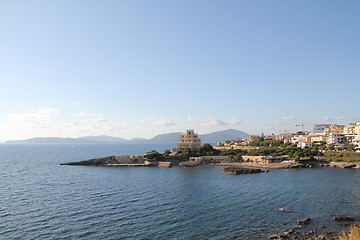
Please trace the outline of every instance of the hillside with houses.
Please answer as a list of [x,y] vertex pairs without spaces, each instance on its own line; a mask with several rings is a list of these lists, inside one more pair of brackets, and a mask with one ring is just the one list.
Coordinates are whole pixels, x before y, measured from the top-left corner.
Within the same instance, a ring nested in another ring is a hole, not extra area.
[[299,147],[306,148],[317,146],[323,149],[334,150],[360,150],[360,121],[346,125],[328,124],[323,124],[315,125],[313,131],[300,131],[293,133],[285,133],[277,135],[259,136],[252,135],[244,139],[237,139],[229,140],[219,143],[217,147],[225,149],[234,148],[265,146],[273,145],[277,141],[281,141],[285,143],[290,143],[295,144]]

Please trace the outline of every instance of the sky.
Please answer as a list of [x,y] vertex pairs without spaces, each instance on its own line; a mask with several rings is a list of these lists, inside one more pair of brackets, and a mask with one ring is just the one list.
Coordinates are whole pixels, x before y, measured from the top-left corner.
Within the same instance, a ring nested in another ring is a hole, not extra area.
[[45,0],[1,0],[0,5],[0,141],[41,137],[75,137],[95,135],[107,135],[129,139],[137,137],[150,138],[158,134],[194,129],[201,134],[232,128],[252,134],[268,134],[300,130],[299,124],[304,124],[305,129],[311,130],[314,124],[332,123],[345,124],[360,120],[359,96],[360,90],[360,2],[356,0],[341,1],[327,0],[306,0],[300,1],[278,0],[231,0],[227,1],[199,0],[155,0],[151,1],[141,0],[102,1],[78,0],[49,1]]

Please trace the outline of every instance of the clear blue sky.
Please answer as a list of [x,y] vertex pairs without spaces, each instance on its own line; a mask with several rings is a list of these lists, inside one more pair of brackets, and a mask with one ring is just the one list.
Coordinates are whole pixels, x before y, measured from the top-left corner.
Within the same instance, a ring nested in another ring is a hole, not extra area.
[[251,134],[274,133],[285,130],[296,130],[295,124],[332,123],[348,123],[360,119],[359,97],[360,87],[360,1],[307,0],[301,1],[276,0],[220,1],[133,1],[100,1],[78,0],[50,1],[32,0],[28,1],[2,0],[0,7],[0,141],[43,136],[73,137],[104,134],[126,138],[139,137],[151,137],[157,134],[194,128],[196,132],[204,133],[231,128],[242,130]]

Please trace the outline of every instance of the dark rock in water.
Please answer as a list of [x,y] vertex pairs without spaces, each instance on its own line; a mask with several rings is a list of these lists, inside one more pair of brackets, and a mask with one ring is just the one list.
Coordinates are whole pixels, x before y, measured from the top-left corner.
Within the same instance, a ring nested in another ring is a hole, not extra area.
[[317,230],[315,229],[311,230],[310,231],[305,234],[307,235],[313,235],[317,233]]
[[355,221],[357,220],[353,217],[343,216],[337,216],[333,217],[334,220],[339,221]]
[[299,225],[309,224],[309,223],[311,219],[312,218],[307,218],[302,221],[297,222],[298,226]]
[[257,173],[266,172],[261,169],[255,168],[247,168],[231,167],[227,167],[229,168],[225,168],[224,171],[225,173],[237,175],[240,174],[248,174]]

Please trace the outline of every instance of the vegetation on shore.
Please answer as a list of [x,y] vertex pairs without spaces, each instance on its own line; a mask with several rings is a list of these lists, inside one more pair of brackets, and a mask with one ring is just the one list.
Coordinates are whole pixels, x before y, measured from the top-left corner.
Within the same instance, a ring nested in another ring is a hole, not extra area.
[[159,151],[153,150],[147,153],[143,156],[147,159],[151,161],[151,160],[155,160],[162,161],[171,160],[188,161],[188,158],[191,157],[210,156],[214,156],[221,155],[222,151],[215,149],[209,144],[205,144],[198,148],[188,148],[174,154],[169,150],[166,150],[162,153],[157,152]]
[[264,148],[245,150],[239,150],[235,149],[223,150],[223,154],[226,155],[233,154],[237,152],[238,152],[238,154],[254,156],[263,156],[270,155],[272,156],[287,155],[291,158],[295,159],[306,158],[312,158],[316,157],[323,156],[323,154],[318,147],[304,148],[304,149],[296,146],[296,144],[286,143],[282,143],[282,144],[278,146],[274,146],[272,145]]
[[324,156],[324,158],[328,161],[333,161],[352,162],[360,162],[360,154],[359,152],[343,151],[338,152],[332,151],[327,151]]
[[210,156],[231,156],[233,160],[241,161],[243,155],[254,156],[273,156],[288,155],[290,159],[297,161],[301,159],[307,159],[311,160],[318,159],[326,161],[360,162],[360,153],[351,151],[325,151],[323,143],[309,148],[299,148],[296,144],[288,143],[284,143],[278,140],[273,140],[275,141],[259,142],[264,145],[256,149],[232,149],[219,150],[214,148],[209,144],[205,144],[198,148],[190,148],[174,153],[169,150],[165,150],[162,154],[155,150],[146,153],[144,157],[151,161],[152,160],[165,161],[170,160],[187,161],[189,157]]

